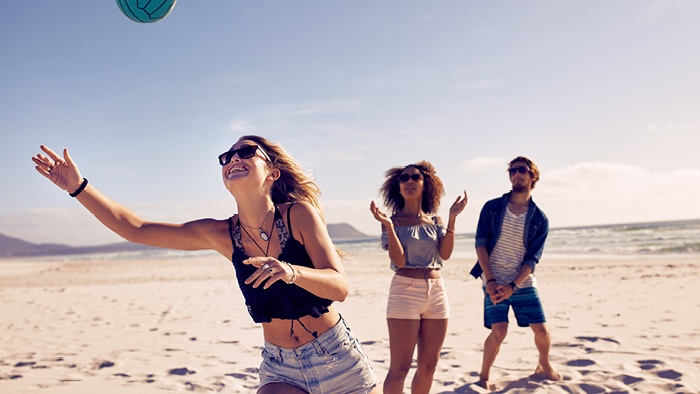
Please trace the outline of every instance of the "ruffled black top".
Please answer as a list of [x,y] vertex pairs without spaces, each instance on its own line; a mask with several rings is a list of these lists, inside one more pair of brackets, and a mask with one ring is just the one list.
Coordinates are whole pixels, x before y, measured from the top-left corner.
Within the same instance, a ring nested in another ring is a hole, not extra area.
[[[232,216],[229,220],[229,228],[234,250],[232,258],[232,262],[236,272],[237,279],[250,315],[256,323],[270,322],[273,318],[299,321],[300,317],[311,316],[316,318],[329,311],[328,306],[332,305],[332,300],[319,297],[294,284],[288,284],[283,281],[279,280],[267,289],[262,286],[256,288],[244,282],[257,270],[256,266],[244,264],[243,261],[249,258],[244,252],[241,239],[240,224],[238,219],[234,224]],[[286,227],[279,211],[276,206],[274,219],[282,251],[277,259],[294,265],[314,268],[313,264],[303,245],[292,236],[290,216],[291,205],[287,211],[287,222],[289,226],[289,231]]]

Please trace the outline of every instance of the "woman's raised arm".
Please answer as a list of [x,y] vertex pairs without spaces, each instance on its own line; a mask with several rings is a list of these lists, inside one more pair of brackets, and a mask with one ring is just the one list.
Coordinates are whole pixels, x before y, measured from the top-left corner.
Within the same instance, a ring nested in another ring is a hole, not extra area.
[[148,222],[132,211],[106,196],[90,184],[82,177],[78,168],[65,148],[62,157],[42,144],[41,149],[45,154],[39,154],[32,159],[36,165],[36,170],[60,188],[71,194],[103,224],[117,234],[128,241],[152,246],[182,250],[193,250],[214,249],[227,256],[226,240],[221,240],[221,234],[226,234],[228,224],[224,221],[209,219],[198,220],[181,224],[175,224]]

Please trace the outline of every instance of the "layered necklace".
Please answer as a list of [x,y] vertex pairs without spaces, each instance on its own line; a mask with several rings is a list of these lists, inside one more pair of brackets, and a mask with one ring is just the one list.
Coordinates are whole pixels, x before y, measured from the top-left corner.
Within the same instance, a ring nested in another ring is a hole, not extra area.
[[[244,232],[245,231],[245,227],[258,230],[260,238],[264,241],[268,241],[269,240],[269,236],[262,228],[263,225],[272,210],[271,210],[269,211],[268,211],[260,227],[246,226],[239,218],[239,221],[244,228]],[[246,230],[246,234],[248,234],[247,232]]]
[[[268,255],[270,243],[269,240],[269,235],[263,231],[262,226],[266,220],[266,219],[271,211],[268,211],[260,227],[257,228],[245,225],[239,218],[239,223],[241,224],[244,231],[248,236],[255,244],[262,253],[267,257]],[[267,243],[266,249],[264,251],[254,238],[250,235],[246,229],[246,227],[253,229],[258,229],[260,238]],[[270,232],[272,232],[275,221],[273,219],[271,227]]]

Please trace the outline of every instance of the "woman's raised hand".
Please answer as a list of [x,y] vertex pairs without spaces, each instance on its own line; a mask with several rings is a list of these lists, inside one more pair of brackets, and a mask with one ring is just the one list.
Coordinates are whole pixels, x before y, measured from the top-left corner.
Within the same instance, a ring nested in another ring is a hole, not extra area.
[[390,229],[393,227],[393,223],[390,217],[381,211],[374,201],[372,201],[370,206],[370,210],[376,220],[383,224],[385,229]]
[[450,208],[450,209],[449,213],[450,217],[455,217],[461,213],[464,209],[466,207],[467,203],[468,200],[466,191],[464,191],[464,196],[458,196]]
[[45,155],[40,153],[32,159],[36,165],[36,170],[60,188],[71,193],[78,189],[82,183],[83,179],[76,165],[73,161],[68,153],[67,149],[64,149],[62,158],[48,147],[41,145],[41,149],[47,154]]

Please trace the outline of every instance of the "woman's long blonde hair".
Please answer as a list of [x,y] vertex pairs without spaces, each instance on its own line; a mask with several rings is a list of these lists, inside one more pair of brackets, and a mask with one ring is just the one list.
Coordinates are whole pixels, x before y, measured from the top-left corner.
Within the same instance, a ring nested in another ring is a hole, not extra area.
[[[269,167],[280,171],[280,176],[273,184],[271,191],[272,200],[274,204],[293,202],[306,202],[313,206],[318,213],[324,225],[326,224],[323,208],[319,198],[321,191],[310,174],[303,169],[296,159],[284,148],[280,145],[272,142],[260,136],[254,135],[246,135],[239,138],[239,141],[244,140],[251,141],[259,145],[269,157],[270,160]],[[345,251],[335,246],[338,255],[342,258],[349,258],[349,254]]]

